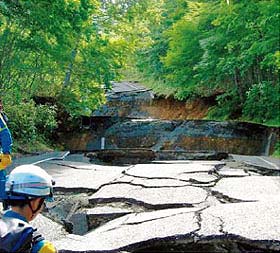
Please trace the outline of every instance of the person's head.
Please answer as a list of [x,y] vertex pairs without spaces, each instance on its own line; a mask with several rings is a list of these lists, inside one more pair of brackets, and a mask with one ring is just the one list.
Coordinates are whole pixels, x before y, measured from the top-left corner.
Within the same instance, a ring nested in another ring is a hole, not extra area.
[[22,165],[15,168],[9,175],[7,180],[5,189],[7,196],[6,203],[11,206],[12,210],[16,211],[23,216],[29,221],[33,220],[42,210],[44,205],[44,201],[53,201],[53,189],[54,181],[50,175],[40,167],[35,165],[30,164],[28,165]]

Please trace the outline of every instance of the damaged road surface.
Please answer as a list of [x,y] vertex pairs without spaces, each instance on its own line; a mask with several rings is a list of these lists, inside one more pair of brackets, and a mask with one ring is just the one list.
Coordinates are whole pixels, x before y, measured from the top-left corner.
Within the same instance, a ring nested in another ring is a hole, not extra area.
[[49,207],[49,211],[37,219],[36,224],[39,229],[46,238],[51,240],[60,252],[211,252],[280,252],[280,172],[278,167],[269,170],[231,159],[220,161],[161,161],[144,164],[117,166],[110,166],[91,163],[81,155],[68,155],[65,160],[47,161],[39,164],[56,178],[55,202]]

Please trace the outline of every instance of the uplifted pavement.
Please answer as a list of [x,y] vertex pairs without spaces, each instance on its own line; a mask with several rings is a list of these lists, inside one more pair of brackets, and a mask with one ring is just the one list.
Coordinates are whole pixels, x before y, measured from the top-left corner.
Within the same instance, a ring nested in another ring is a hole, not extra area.
[[[81,155],[69,155],[63,160],[55,158],[37,162],[56,178],[56,194],[57,200],[51,208],[48,217],[41,216],[37,219],[36,224],[43,234],[52,241],[60,252],[149,252],[153,250],[157,252],[280,252],[280,171],[275,164],[274,169],[249,164],[237,158],[223,161],[163,161],[147,164],[141,164],[122,166],[107,166],[90,163]],[[52,220],[67,222],[76,234],[68,234],[61,225]]]

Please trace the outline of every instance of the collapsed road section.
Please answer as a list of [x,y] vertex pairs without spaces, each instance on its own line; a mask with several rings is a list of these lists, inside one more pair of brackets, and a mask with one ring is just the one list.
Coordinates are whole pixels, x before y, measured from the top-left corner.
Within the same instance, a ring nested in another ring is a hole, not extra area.
[[75,154],[66,156],[64,160],[46,160],[39,164],[56,178],[55,201],[43,215],[38,218],[35,224],[45,237],[53,242],[60,252],[211,252],[280,252],[280,176],[279,169],[275,166],[269,170],[231,159],[217,161],[193,161],[189,160],[173,161],[159,161],[142,164],[129,164],[116,166],[96,164],[83,155]]

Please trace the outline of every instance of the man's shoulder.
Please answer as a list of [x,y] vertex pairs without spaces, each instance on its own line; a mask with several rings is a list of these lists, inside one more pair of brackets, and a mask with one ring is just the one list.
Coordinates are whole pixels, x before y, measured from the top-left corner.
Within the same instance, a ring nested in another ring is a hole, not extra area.
[[33,229],[31,225],[30,225],[26,222],[16,218],[6,217],[2,217],[0,220],[0,250],[5,251],[3,250],[10,252],[25,252],[26,249],[30,248],[31,243],[32,241],[33,233]]
[[19,230],[18,231],[30,230],[32,233],[33,231],[33,229],[31,225],[27,222],[17,218],[13,217],[6,217],[4,214],[0,219],[0,229],[1,233],[6,232],[6,233],[13,230],[15,231]]

